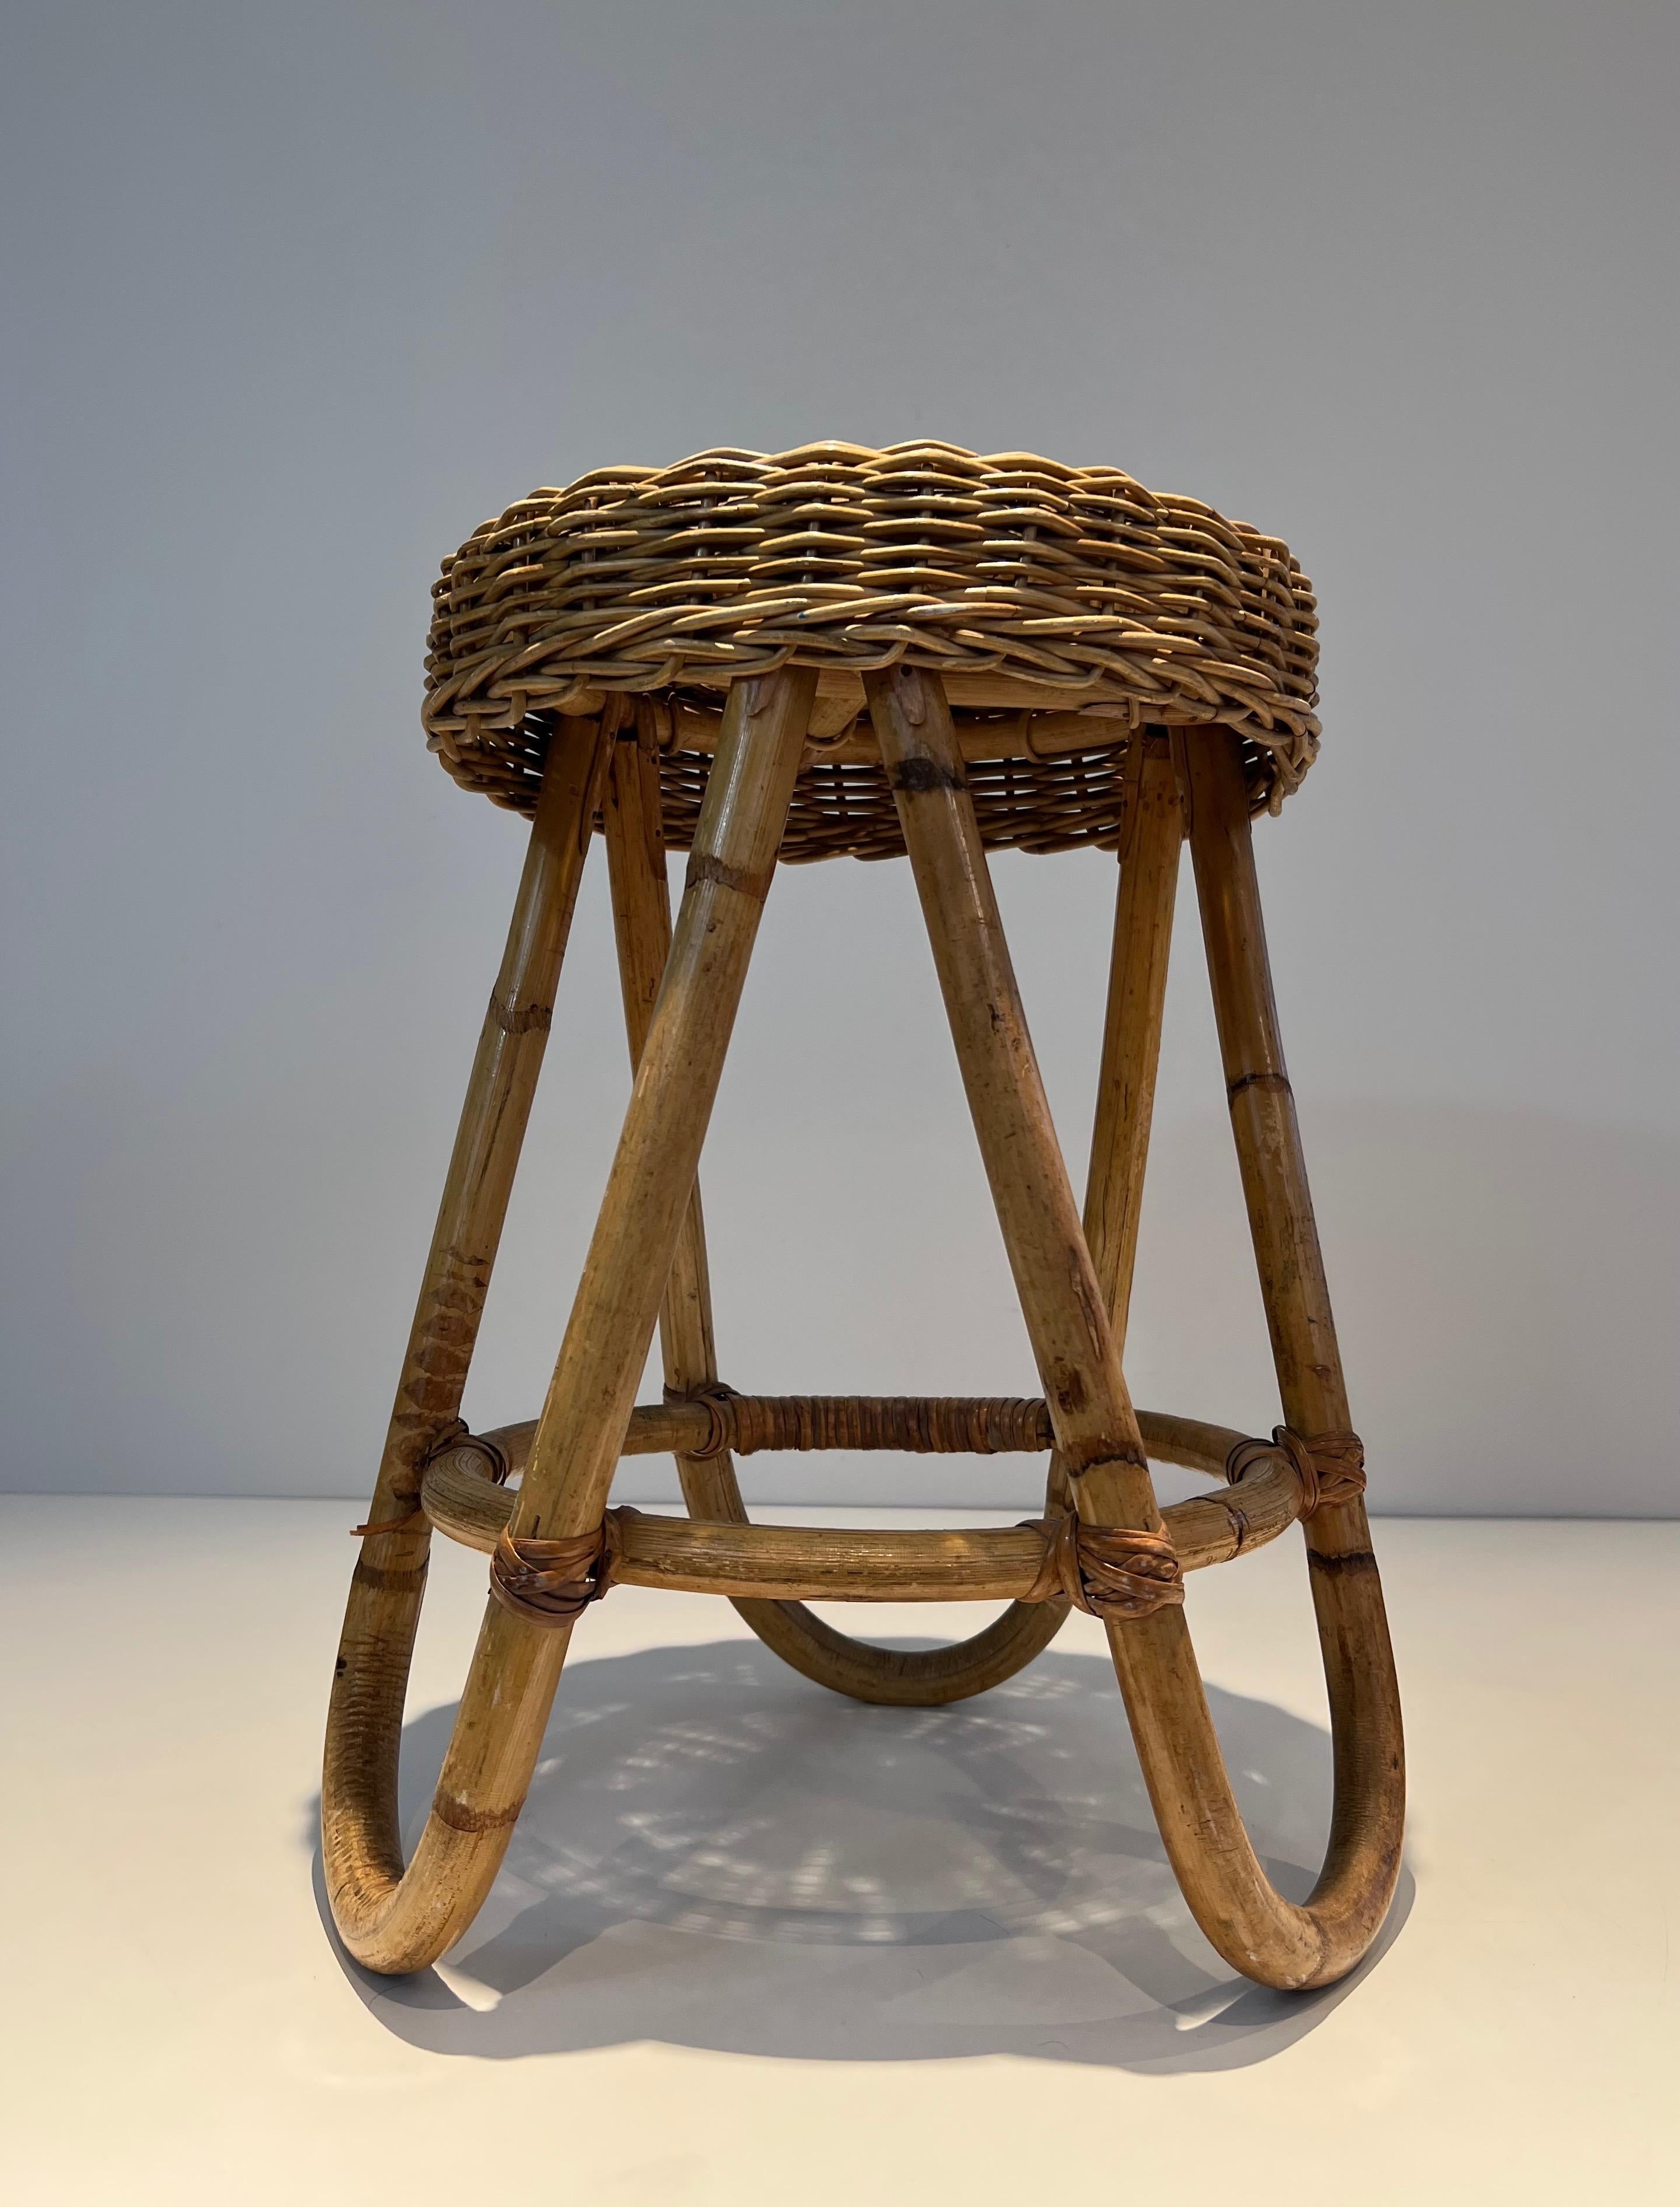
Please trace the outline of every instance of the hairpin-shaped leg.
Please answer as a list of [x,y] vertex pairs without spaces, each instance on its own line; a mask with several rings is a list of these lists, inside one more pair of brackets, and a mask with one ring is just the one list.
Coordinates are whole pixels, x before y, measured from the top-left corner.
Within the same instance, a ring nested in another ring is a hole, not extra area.
[[[1351,1419],[1293,1097],[1283,1056],[1255,866],[1246,781],[1237,739],[1223,727],[1184,732],[1179,742],[1191,817],[1191,846],[1231,1116],[1285,1420],[1301,1436],[1347,1435]],[[1382,1593],[1364,1501],[1355,1491],[1325,1501],[1302,1521],[1332,1721],[1336,1810],[1328,1859],[1311,1905],[1336,1949],[1356,1959],[1382,1925],[1398,1877],[1403,1838],[1405,1784],[1402,1711]]]
[[330,1702],[322,1793],[322,1852],[335,1913],[354,1947],[362,1923],[403,1872],[396,1791],[405,1689],[424,1589],[431,1530],[418,1498],[424,1461],[455,1427],[551,1022],[556,990],[597,801],[602,747],[595,721],[561,719],[551,740],[539,801],[501,965],[477,1047],[372,1503],[361,1557],[355,1568]]
[[1108,1313],[1074,1205],[1024,1018],[950,715],[936,679],[902,667],[864,678],[873,719],[898,804],[976,1129],[1064,1464],[1083,1526],[1133,1528],[1141,1564],[1161,1575],[1151,1595],[1146,1570],[1121,1570],[1122,1611],[1109,1621],[1109,1641],[1163,1838],[1187,1900],[1206,1936],[1235,1969],[1274,1987],[1299,1988],[1332,1982],[1358,1961],[1381,1921],[1398,1864],[1371,1835],[1368,1794],[1346,1780],[1363,1750],[1338,1734],[1337,1802],[1325,1870],[1304,1907],[1286,1901],[1270,1884],[1249,1841],[1229,1787],[1181,1607],[1174,1605],[1159,1517]]
[[[734,685],[691,858],[682,909],[594,1236],[509,1528],[512,1540],[564,1542],[599,1529],[639,1379],[667,1283],[802,753],[816,675],[792,668]],[[346,1845],[338,1838],[343,1781],[332,1785],[326,1869],[336,1920],[350,1950],[368,1966],[390,1973],[425,1967],[462,1935],[489,1891],[525,1797],[571,1634],[567,1624],[547,1630],[494,1600],[489,1602],[430,1814],[412,1860],[404,1870],[392,1819],[374,1844]]]

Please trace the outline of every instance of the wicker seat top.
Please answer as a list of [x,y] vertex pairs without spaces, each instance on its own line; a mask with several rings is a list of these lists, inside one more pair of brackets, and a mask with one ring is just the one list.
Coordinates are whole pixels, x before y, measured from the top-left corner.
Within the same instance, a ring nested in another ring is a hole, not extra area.
[[864,707],[862,673],[900,661],[939,672],[956,715],[986,841],[1048,850],[1119,840],[1127,755],[1140,728],[1222,721],[1241,737],[1255,808],[1276,810],[1318,751],[1316,601],[1287,547],[1192,499],[1150,493],[1121,471],[924,441],[877,450],[828,441],[774,455],[720,448],[659,470],[625,466],[599,470],[564,489],[541,488],[476,529],[434,585],[423,718],[430,745],[458,784],[525,814],[532,810],[553,716],[595,713],[614,691],[645,698],[660,739],[667,842],[680,849],[691,837],[728,684],[792,663],[819,669],[817,709],[783,849],[784,858],[891,856],[904,847]]

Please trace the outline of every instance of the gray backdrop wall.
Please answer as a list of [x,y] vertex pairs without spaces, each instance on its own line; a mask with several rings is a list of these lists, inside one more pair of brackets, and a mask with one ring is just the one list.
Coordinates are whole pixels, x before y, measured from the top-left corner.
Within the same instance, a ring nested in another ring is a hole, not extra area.
[[[1282,1008],[1375,1499],[1398,1510],[1670,1512],[1675,1504],[1680,1145],[1676,1123],[1675,320],[1680,12],[1665,3],[899,0],[189,4],[14,3],[3,69],[9,1176],[4,1480],[18,1488],[361,1495],[368,1486],[465,1071],[522,852],[518,823],[457,792],[421,749],[416,716],[427,587],[441,553],[531,484],[705,446],[920,435],[1114,463],[1287,535],[1321,590],[1326,747],[1301,797],[1259,833]],[[948,1056],[906,869],[837,864],[780,879],[703,1169],[726,1373],[757,1388],[1032,1391],[1031,1368]],[[1262,1428],[1276,1416],[1190,907],[1175,979],[1130,1373],[1141,1401]],[[600,865],[585,885],[556,1033],[468,1411],[489,1424],[537,1408],[627,1086]],[[1042,1057],[1077,1169],[1088,1133],[1113,864],[1092,855],[998,864]],[[1037,1468],[780,1460],[750,1468],[761,1498],[1034,1499]]]

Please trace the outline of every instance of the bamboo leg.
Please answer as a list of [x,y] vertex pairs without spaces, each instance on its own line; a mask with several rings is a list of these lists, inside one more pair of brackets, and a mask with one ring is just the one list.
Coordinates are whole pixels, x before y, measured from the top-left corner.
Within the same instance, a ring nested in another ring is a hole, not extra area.
[[[1286,1422],[1302,1433],[1347,1431],[1350,1416],[1293,1098],[1283,1057],[1256,873],[1245,780],[1237,741],[1221,728],[1186,734],[1180,757],[1189,795],[1192,849],[1231,1115]],[[1362,1950],[1381,1925],[1398,1877],[1403,1835],[1405,1789],[1402,1720],[1383,1596],[1363,1501],[1323,1505],[1302,1523],[1332,1719],[1336,1800],[1330,1854],[1313,1905],[1336,1920],[1339,1939]]]
[[[657,747],[650,716],[644,710],[612,747],[603,816],[627,1036],[633,1070],[645,1045],[671,946],[672,925],[661,818]],[[717,1381],[717,1372],[702,1214],[697,1181],[683,1219],[659,1319],[667,1388],[688,1395]],[[696,1519],[746,1522],[732,1457],[725,1451],[707,1458],[678,1452],[676,1460],[685,1504]]]
[[1123,1347],[1128,1320],[1157,1074],[1184,821],[1169,741],[1164,735],[1146,733],[1136,739],[1137,769],[1121,854],[1103,1047],[1083,1225],[1091,1259],[1104,1294],[1118,1347]]
[[[1080,1516],[1091,1523],[1160,1531],[1162,1524],[1103,1299],[1076,1211],[1025,1026],[948,706],[934,678],[903,667],[864,677],[872,718],[899,806],[972,1115],[1064,1465]],[[1181,1609],[1167,1607],[1108,1628],[1110,1648],[1164,1843],[1190,1906],[1206,1935],[1235,1968],[1274,1987],[1298,1988],[1334,1981],[1356,1962],[1381,1919],[1369,1875],[1350,1875],[1340,1807],[1324,1874],[1305,1908],[1282,1900],[1266,1879],[1235,1809]]]
[[[791,669],[734,686],[694,846],[682,912],[590,1249],[511,1522],[514,1537],[577,1534],[599,1525],[679,1237],[764,898],[770,884],[815,691],[815,674]],[[356,1959],[390,1974],[425,1967],[463,1935],[490,1889],[527,1791],[571,1633],[534,1625],[490,1600],[430,1814],[411,1862],[404,1870],[392,1821],[382,1848],[329,1856],[328,1874],[339,1929]]]
[[[1117,1354],[1123,1353],[1134,1271],[1183,833],[1183,813],[1169,739],[1162,733],[1143,733],[1138,738],[1128,764],[1130,787],[1121,858],[1103,1051],[1083,1221],[1085,1235],[1110,1320]],[[1053,1456],[1047,1487],[1046,1511],[1055,1515],[1073,1506],[1061,1459]]]
[[[737,1598],[732,1606],[768,1647],[813,1682],[873,1703],[924,1706],[947,1703],[981,1691],[1013,1674],[1046,1645],[1065,1615],[1065,1606],[1017,1603],[983,1631],[948,1648],[911,1652],[879,1647],[835,1630],[800,1602]],[[671,933],[656,747],[649,715],[613,745],[603,810],[628,1037],[633,1065],[640,1059],[668,953]],[[718,1377],[700,1195],[697,1184],[684,1220],[660,1320],[667,1386],[685,1395],[715,1382]],[[707,1458],[678,1454],[676,1461],[686,1507],[696,1519],[735,1523],[748,1522],[732,1456],[726,1450]]]
[[596,722],[562,719],[552,740],[539,803],[497,982],[480,1037],[368,1522],[399,1528],[367,1536],[352,1581],[330,1703],[322,1793],[322,1851],[335,1917],[355,1952],[380,1897],[402,1873],[396,1802],[404,1697],[427,1570],[430,1528],[416,1505],[421,1465],[457,1415],[549,1029],[558,979],[587,850],[603,756]]
[[[1165,737],[1139,736],[1134,755],[1137,768],[1121,859],[1101,1070],[1084,1214],[1085,1236],[1102,1294],[1110,1313],[1117,1355],[1123,1347],[1135,1263],[1142,1188],[1154,1094],[1183,825],[1176,776]],[[1067,1619],[1069,1606],[1065,1600],[1015,1604],[989,1629],[1004,1644],[981,1660],[986,1633],[940,1654],[974,1654],[941,1700],[954,1700],[1011,1677],[1050,1643]],[[1063,1513],[1073,1505],[1066,1471],[1059,1453],[1052,1455],[1047,1478],[1046,1514]]]
[[789,668],[733,685],[690,862],[680,914],[637,1066],[631,1105],[512,1520],[513,1536],[565,1539],[599,1526],[694,1188],[698,1161],[762,911],[772,879],[816,686],[812,670]]
[[1160,1529],[1144,1450],[1031,1044],[948,708],[936,679],[917,670],[898,667],[864,677],[871,715],[899,810],[972,1116],[1062,1462],[1084,1515],[1098,1522]]

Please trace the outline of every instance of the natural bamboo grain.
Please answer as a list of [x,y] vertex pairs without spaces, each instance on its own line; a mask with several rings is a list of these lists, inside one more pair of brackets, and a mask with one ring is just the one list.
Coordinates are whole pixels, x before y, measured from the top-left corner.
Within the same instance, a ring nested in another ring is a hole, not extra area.
[[[322,1859],[334,1914],[349,1948],[375,1968],[413,1966],[402,1957],[427,1949],[431,1935],[416,1919],[474,1908],[494,1873],[478,1834],[443,1830],[397,1912],[403,1865],[397,1810],[397,1782],[404,1690],[425,1581],[430,1526],[417,1507],[421,1464],[457,1417],[542,1056],[595,804],[601,760],[596,724],[564,721],[552,749],[503,957],[474,1062],[368,1522],[376,1525],[410,1519],[403,1529],[369,1535],[354,1573],[330,1701],[322,1791]],[[495,1806],[500,1747],[493,1741],[488,1761],[469,1779]],[[457,1733],[462,1763],[483,1744],[475,1714]],[[540,1666],[556,1658],[547,1647],[515,1653],[516,1671],[529,1659]]]
[[[1123,1356],[1135,1264],[1143,1181],[1150,1134],[1183,822],[1169,747],[1159,730],[1140,733],[1127,748],[1127,786],[1097,1103],[1082,1224],[1118,1356]],[[1047,1485],[1047,1510],[1067,1510],[1075,1506],[1060,1457],[1052,1462]]]
[[1133,799],[1121,852],[1108,1000],[1084,1227],[1094,1268],[1103,1288],[1114,1331],[1122,1346],[1127,1328],[1160,1043],[1184,822],[1169,740],[1163,733],[1141,739],[1132,767]]
[[[670,951],[672,930],[666,852],[661,822],[656,727],[645,705],[613,745],[603,816],[625,1017],[632,1073],[640,1064]],[[697,1178],[683,1218],[661,1309],[660,1329],[667,1390],[686,1395],[716,1382],[717,1370],[702,1202]],[[702,1457],[673,1444],[682,1490],[691,1516],[728,1522],[745,1521],[738,1488],[728,1454]],[[697,1420],[696,1439],[703,1446],[704,1424]]]

